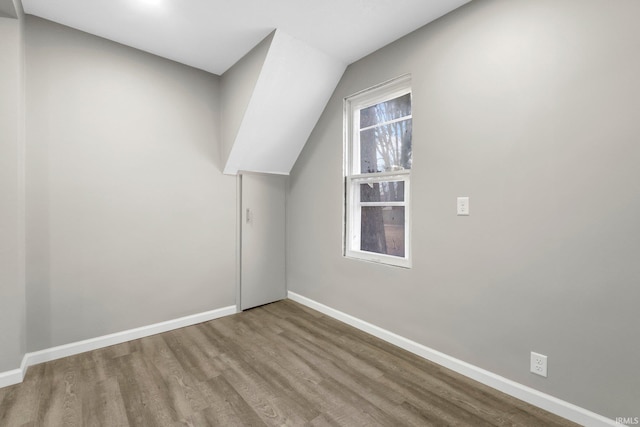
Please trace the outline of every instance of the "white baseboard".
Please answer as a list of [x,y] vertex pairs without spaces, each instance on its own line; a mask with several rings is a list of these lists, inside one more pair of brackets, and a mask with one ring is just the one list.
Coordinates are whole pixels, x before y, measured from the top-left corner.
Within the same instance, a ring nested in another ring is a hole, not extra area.
[[129,330],[89,339],[26,354],[23,359],[20,368],[0,374],[0,388],[22,382],[28,368],[30,366],[86,352],[165,332],[231,315],[237,313],[237,309],[235,305],[214,310],[154,324]]
[[440,352],[369,323],[310,299],[289,291],[288,298],[301,304],[320,312],[415,354],[495,389],[550,412],[579,424],[590,427],[603,426],[621,426],[613,420],[513,381]]
[[23,378],[23,369],[15,369],[13,370],[0,373],[0,388],[10,386],[22,382]]

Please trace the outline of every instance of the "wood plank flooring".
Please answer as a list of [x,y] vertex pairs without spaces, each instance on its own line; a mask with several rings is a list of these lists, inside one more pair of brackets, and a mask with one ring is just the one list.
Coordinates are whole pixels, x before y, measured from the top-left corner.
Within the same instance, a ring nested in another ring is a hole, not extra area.
[[0,389],[0,427],[56,426],[405,426],[570,426],[574,424],[475,382],[289,300],[285,300],[224,318],[31,367],[22,384]]

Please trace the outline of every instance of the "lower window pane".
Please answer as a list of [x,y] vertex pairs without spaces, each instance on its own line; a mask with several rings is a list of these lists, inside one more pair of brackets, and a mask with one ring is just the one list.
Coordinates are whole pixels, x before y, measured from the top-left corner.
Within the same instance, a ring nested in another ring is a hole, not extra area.
[[405,207],[388,207],[377,206],[373,207],[361,207],[361,250],[366,251],[401,257],[405,257]]
[[389,202],[404,201],[405,196],[404,187],[404,181],[384,181],[368,184],[360,184],[360,202]]

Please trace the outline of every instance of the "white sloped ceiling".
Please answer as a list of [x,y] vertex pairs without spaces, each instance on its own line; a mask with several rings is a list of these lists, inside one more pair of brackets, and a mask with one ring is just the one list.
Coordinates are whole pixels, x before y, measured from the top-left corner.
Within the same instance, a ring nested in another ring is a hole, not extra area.
[[[224,169],[224,174],[236,174],[240,171],[246,171],[279,174],[289,174],[297,158],[346,68],[346,64],[318,50],[280,30],[276,30],[272,37],[266,56],[235,137],[227,131],[222,131],[226,138],[234,138]],[[223,92],[227,90],[226,98],[233,97],[228,88],[223,88]],[[225,120],[222,127],[229,126],[232,121]],[[228,146],[230,141],[223,141],[223,146]],[[223,85],[228,77],[223,75]]]

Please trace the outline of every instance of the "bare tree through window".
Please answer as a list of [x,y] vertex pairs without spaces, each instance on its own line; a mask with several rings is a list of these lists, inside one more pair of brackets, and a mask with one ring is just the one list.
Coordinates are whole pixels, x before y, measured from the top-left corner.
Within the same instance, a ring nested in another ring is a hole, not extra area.
[[[400,97],[365,108],[360,111],[360,174],[405,170],[411,168],[412,146],[411,94],[409,93]],[[361,250],[403,257],[405,245],[404,238],[405,208],[397,206],[368,206],[361,209]],[[401,182],[383,182],[370,185],[361,185],[361,202],[398,201],[398,188],[404,201],[404,186]]]

